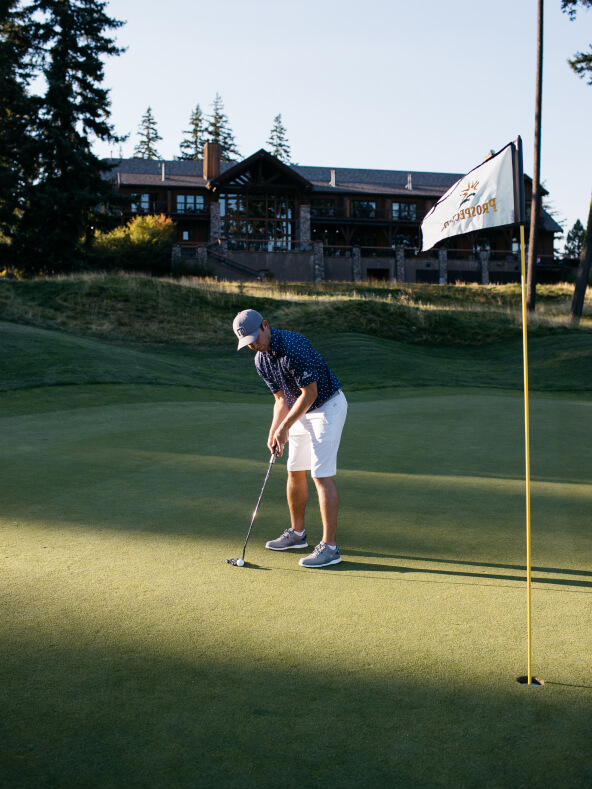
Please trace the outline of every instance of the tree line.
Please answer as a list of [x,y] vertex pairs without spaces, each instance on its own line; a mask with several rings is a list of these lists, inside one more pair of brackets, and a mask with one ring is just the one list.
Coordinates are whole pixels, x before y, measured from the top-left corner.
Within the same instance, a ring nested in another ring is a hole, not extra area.
[[[221,96],[217,93],[211,107],[211,114],[205,115],[199,103],[195,107],[190,116],[187,130],[182,131],[184,136],[179,147],[179,154],[176,158],[182,160],[202,160],[205,142],[215,142],[219,144],[220,157],[222,161],[235,161],[242,158],[227,116],[224,111],[224,105]],[[132,157],[146,159],[161,159],[157,145],[162,139],[158,132],[158,127],[150,105],[142,118],[138,130],[139,141],[134,150]],[[266,146],[270,153],[286,164],[291,164],[291,152],[286,129],[282,121],[282,115],[278,114],[274,119],[272,128]]]

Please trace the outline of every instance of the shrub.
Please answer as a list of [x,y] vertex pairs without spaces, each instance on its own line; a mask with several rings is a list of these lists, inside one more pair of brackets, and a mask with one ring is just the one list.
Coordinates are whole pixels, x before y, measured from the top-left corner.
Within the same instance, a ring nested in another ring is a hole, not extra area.
[[175,233],[175,226],[172,220],[162,214],[156,215],[138,216],[129,221],[125,226],[116,228],[108,232],[96,235],[89,254],[89,259],[93,268],[139,272],[148,272],[154,275],[164,275],[170,272],[172,246]]

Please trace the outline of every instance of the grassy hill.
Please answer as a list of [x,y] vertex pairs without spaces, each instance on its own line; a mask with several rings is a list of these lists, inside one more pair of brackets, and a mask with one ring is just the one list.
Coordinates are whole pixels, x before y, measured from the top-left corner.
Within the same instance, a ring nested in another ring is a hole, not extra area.
[[[328,283],[321,286],[253,283],[247,285],[196,281],[178,282],[123,275],[92,276],[0,283],[0,332],[2,339],[1,390],[53,385],[110,383],[182,386],[255,395],[268,391],[253,373],[251,352],[237,353],[230,322],[238,310],[254,306],[275,325],[306,333],[326,356],[349,391],[363,391],[404,386],[468,386],[519,389],[522,385],[522,353],[519,291],[516,287],[382,286]],[[592,328],[585,322],[579,329],[569,325],[566,318],[572,293],[565,287],[542,287],[539,296],[539,310],[529,327],[530,384],[535,391],[584,391],[592,389]]]

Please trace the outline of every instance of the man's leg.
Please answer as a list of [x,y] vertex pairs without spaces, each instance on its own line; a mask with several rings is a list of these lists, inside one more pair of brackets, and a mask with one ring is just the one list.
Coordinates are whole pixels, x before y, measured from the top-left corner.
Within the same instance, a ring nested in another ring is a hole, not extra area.
[[339,505],[339,495],[335,479],[335,477],[314,478],[319,499],[319,503],[323,527],[323,542],[329,545],[336,545],[337,520]]
[[305,511],[308,498],[308,486],[307,471],[293,471],[288,473],[287,488],[287,498],[290,512],[292,529],[299,532],[304,531]]

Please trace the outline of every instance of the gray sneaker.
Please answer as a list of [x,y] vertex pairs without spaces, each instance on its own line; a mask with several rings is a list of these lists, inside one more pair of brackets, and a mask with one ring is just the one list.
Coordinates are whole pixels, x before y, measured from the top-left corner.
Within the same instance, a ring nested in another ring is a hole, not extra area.
[[301,537],[291,528],[285,530],[281,537],[266,543],[265,547],[272,550],[284,550],[309,547],[306,539],[306,530]]
[[338,545],[334,550],[321,541],[315,548],[312,553],[307,557],[303,558],[299,561],[299,565],[310,568],[320,568],[339,563],[342,561]]

